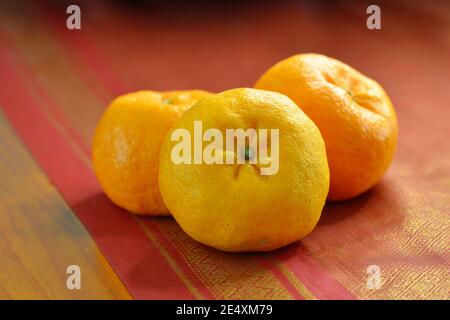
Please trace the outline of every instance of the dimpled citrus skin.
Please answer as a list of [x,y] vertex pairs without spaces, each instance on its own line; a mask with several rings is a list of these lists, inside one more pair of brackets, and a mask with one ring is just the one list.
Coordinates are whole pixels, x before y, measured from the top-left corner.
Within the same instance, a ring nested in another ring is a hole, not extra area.
[[357,196],[372,187],[380,180],[392,161],[397,142],[398,128],[396,113],[388,96],[380,85],[342,62],[322,55],[314,54],[301,54],[289,58],[278,63],[269,69],[255,84],[255,88],[280,92],[290,97],[316,124],[319,128],[325,141],[330,171],[330,191],[327,199],[334,200],[343,200]]
[[158,177],[159,155],[164,137],[174,123],[193,103],[210,94],[204,91],[194,90],[192,91],[174,91],[168,92],[140,91],[124,95],[115,99],[106,110],[96,128],[93,143],[93,164],[95,173],[105,193],[115,204],[136,214],[147,215],[170,215],[161,198],[158,185]]
[[287,97],[278,93],[252,89],[234,89],[203,99],[197,103],[178,120],[172,130],[186,128],[193,134],[193,121],[202,120],[203,132],[209,128],[218,128],[225,136],[225,129],[279,129],[279,171],[273,175],[261,175],[257,166],[248,163],[242,164],[174,164],[171,159],[172,148],[180,142],[171,141],[171,134],[167,135],[161,151],[160,171],[159,180],[161,193],[167,206],[184,231],[199,242],[226,251],[235,252],[258,251],[268,251],[287,245],[300,239],[312,231],[319,220],[329,187],[329,173],[323,139],[316,125]]

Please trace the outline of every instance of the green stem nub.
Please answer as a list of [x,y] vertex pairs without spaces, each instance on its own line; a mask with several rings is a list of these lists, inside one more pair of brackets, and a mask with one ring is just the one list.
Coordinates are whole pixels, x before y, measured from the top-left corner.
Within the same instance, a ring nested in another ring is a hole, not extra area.
[[248,161],[254,157],[254,153],[253,153],[252,149],[251,149],[247,146],[246,148],[245,146],[244,153],[244,157],[246,161]]

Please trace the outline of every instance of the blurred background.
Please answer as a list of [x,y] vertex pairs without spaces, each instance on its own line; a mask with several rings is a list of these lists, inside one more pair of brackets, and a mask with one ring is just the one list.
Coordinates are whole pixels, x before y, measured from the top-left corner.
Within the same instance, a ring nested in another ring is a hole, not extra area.
[[[99,62],[119,79],[105,79],[118,93],[139,88],[150,88],[158,90],[177,88],[201,88],[218,91],[232,87],[249,86],[273,63],[288,56],[302,52],[319,52],[341,59],[387,85],[388,89],[396,90],[391,85],[392,78],[398,81],[401,74],[413,75],[412,69],[421,67],[426,60],[435,60],[437,56],[448,55],[450,43],[450,2],[446,0],[395,0],[387,1],[303,0],[259,1],[255,0],[209,1],[149,1],[144,0],[122,1],[8,1],[2,0],[1,10],[4,27],[19,29],[30,37],[35,33],[46,31],[58,32],[57,36],[66,38],[62,44],[67,51],[82,50],[73,46],[88,45],[93,54],[98,51]],[[66,9],[69,4],[79,4],[82,14],[81,31],[70,31],[65,28]],[[369,4],[378,4],[381,8],[382,30],[368,30],[366,26],[366,9]]]

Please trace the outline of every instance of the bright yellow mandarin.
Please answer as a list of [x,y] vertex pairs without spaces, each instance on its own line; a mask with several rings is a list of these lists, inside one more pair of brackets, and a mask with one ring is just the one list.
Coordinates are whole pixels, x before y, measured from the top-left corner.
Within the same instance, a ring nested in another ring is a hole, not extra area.
[[[329,175],[324,142],[316,125],[288,97],[277,93],[252,89],[234,89],[210,96],[198,102],[179,119],[171,130],[186,129],[194,136],[194,121],[202,121],[204,131],[214,127],[220,130],[225,138],[225,129],[279,129],[279,167],[277,173],[272,175],[261,175],[262,164],[258,155],[258,150],[252,150],[249,144],[240,150],[223,149],[223,155],[233,152],[236,157],[244,155],[255,155],[259,158],[257,164],[175,164],[171,156],[173,149],[180,142],[171,140],[171,134],[168,134],[162,148],[160,166],[159,183],[162,196],[169,210],[185,232],[198,241],[221,250],[233,252],[252,251],[268,251],[287,245],[304,237],[314,229],[320,217],[329,188]],[[273,146],[271,139],[265,144],[260,140],[263,145],[268,148],[267,156],[274,161]]]
[[381,179],[392,161],[397,142],[398,128],[396,113],[389,98],[381,86],[373,80],[363,75],[349,66],[337,60],[319,54],[300,54],[281,61],[269,69],[255,84],[255,88],[280,92],[290,97],[315,123],[319,128],[326,143],[327,155],[330,168],[330,192],[328,196],[329,200],[342,200],[354,197],[369,189]]
[[164,137],[174,123],[191,105],[210,93],[195,90],[193,91],[173,91],[167,92],[141,91],[121,96],[114,100],[105,112],[96,129],[93,144],[93,164],[96,175],[105,193],[115,204],[136,214],[147,215],[170,215],[160,196],[158,181],[159,155]]

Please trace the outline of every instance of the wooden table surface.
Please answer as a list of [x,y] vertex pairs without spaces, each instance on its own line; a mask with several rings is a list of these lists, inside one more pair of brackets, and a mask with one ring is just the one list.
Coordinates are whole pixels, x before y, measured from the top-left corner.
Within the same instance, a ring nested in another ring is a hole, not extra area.
[[[0,114],[0,299],[130,299],[131,295],[115,273],[89,234],[68,205],[63,197],[54,186],[10,125],[4,114]],[[404,1],[397,1],[398,15],[386,17],[386,21],[393,30],[384,34],[364,39],[367,51],[388,51],[392,46],[395,56],[403,51],[414,51],[408,62],[414,63],[413,55],[419,60],[429,56],[431,70],[422,70],[420,66],[408,65],[402,70],[407,75],[413,68],[417,77],[423,76],[423,96],[413,88],[395,85],[396,76],[390,77],[389,73],[370,69],[371,64],[356,58],[356,64],[385,81],[394,97],[394,102],[403,102],[408,95],[435,97],[433,103],[450,105],[450,100],[444,101],[449,94],[442,92],[449,89],[450,53],[450,14],[449,7],[442,1],[424,4],[414,0],[409,5]],[[361,27],[344,20],[355,16],[363,6],[360,2],[354,6],[350,2],[342,1],[314,12],[315,16],[307,21],[316,23],[322,34],[320,40],[326,42],[326,47],[337,55],[352,57],[351,50],[357,50],[350,46],[334,42],[330,19],[337,24],[343,23],[338,31],[353,34],[351,29]],[[73,264],[80,265],[82,272],[82,290],[68,290],[66,286],[66,268]],[[251,85],[251,75],[265,69],[261,59],[252,62],[255,66],[251,71],[244,70],[238,84]],[[222,69],[225,78],[216,81],[207,89],[219,90],[231,84],[233,75]],[[278,49],[288,56],[295,46],[290,47],[288,43],[280,41],[285,46]],[[250,59],[253,49],[242,46],[242,54]],[[320,29],[321,19],[327,19],[328,28]],[[358,23],[364,23],[365,15],[355,18]],[[422,42],[428,32],[433,41]],[[99,117],[90,115],[88,121],[96,121]],[[418,21],[427,21],[420,29],[417,25]],[[11,30],[13,21],[9,19],[7,29]],[[359,43],[354,47],[362,51],[363,44]],[[174,80],[179,86],[186,85],[180,80]],[[430,90],[440,90],[435,95],[429,94]],[[86,129],[86,138],[91,135],[90,129]],[[285,21],[282,27],[289,28],[289,23]],[[222,28],[231,28],[234,26],[224,24]],[[440,109],[430,107],[430,113]],[[418,126],[420,115],[410,115],[417,118]],[[355,37],[355,41],[363,41],[362,38]],[[368,60],[377,58],[374,53]],[[261,44],[265,40],[261,34]],[[189,64],[188,60],[179,63]],[[136,76],[136,85],[140,78]],[[413,158],[417,153],[411,152]],[[219,70],[221,65],[215,65]]]
[[[5,119],[4,115],[0,113],[0,144],[2,148],[0,155],[0,260],[0,299],[129,299],[130,295],[111,268],[85,229],[23,145]],[[81,268],[83,281],[81,290],[68,290],[66,286],[66,267],[76,264]]]

